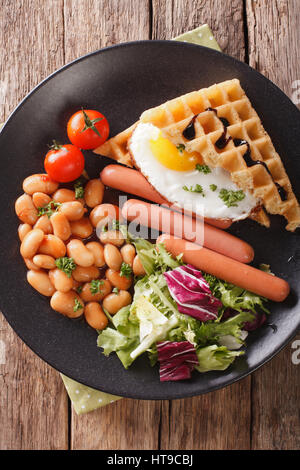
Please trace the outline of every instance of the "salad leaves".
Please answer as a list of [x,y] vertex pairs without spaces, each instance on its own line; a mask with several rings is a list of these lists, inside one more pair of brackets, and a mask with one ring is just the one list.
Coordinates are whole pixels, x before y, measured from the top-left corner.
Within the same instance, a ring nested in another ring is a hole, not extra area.
[[228,368],[230,364],[234,361],[236,357],[244,354],[244,351],[231,351],[224,346],[219,346],[215,344],[197,350],[197,354],[199,365],[194,368],[200,372],[207,372],[213,370],[224,370]]
[[[156,246],[146,240],[132,237],[125,226],[120,226],[120,230],[129,242],[134,244],[147,275],[135,279],[134,292],[132,304],[119,310],[112,318],[109,314],[110,325],[99,333],[98,345],[106,356],[115,351],[125,368],[128,368],[137,357],[147,351],[152,366],[158,361],[163,372],[161,380],[179,380],[188,378],[194,367],[200,372],[206,372],[210,370],[225,370],[236,358],[245,353],[239,350],[244,344],[247,333],[248,326],[259,325],[258,318],[269,311],[264,304],[266,299],[200,271],[190,265],[184,265],[180,256],[175,259],[168,252],[163,244]],[[195,302],[207,309],[214,305],[214,316],[210,318],[196,318],[188,312],[182,311],[180,302],[194,308]],[[176,279],[176,293],[172,293],[174,275]],[[188,287],[182,290],[181,285]],[[193,353],[193,359],[189,356]]]
[[255,313],[258,309],[262,309],[265,313],[270,313],[268,309],[264,305],[267,299],[229,283],[221,280],[209,274],[204,274],[204,277],[207,281],[213,294],[220,299],[223,305],[223,310],[226,308],[231,308],[236,311],[241,312],[244,310],[249,310]]
[[116,352],[123,365],[127,369],[133,361],[130,355],[133,350],[139,345],[139,330],[138,326],[129,320],[130,306],[126,306],[119,310],[119,312],[111,318],[113,329],[112,327],[108,327],[99,334],[97,344],[98,346],[103,348],[103,353],[107,356],[112,352]]

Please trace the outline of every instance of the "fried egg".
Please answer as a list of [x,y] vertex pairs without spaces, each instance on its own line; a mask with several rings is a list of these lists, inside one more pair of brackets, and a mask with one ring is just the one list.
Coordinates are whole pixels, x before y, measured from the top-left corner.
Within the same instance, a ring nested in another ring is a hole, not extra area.
[[[203,171],[203,161],[201,155],[197,152],[187,152],[184,145],[180,143],[176,144],[172,141],[157,127],[149,123],[139,123],[133,132],[128,145],[130,153],[135,165],[147,179],[152,186],[170,203],[208,218],[240,220],[246,218],[259,203],[250,192],[241,190],[231,179],[230,173],[219,167],[214,168],[205,166]],[[231,204],[225,197],[231,194],[240,196]]]

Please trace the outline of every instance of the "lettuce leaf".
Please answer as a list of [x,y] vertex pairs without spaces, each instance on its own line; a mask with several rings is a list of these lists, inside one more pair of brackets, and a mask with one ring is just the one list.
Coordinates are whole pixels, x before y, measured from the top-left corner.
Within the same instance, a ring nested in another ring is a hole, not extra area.
[[126,225],[121,225],[120,229],[123,235],[127,240],[128,242],[133,243],[135,247],[140,260],[148,276],[152,274],[165,271],[170,268],[170,269],[174,269],[182,264],[180,255],[175,260],[170,253],[168,253],[164,245],[158,243],[158,247],[147,240],[140,238],[136,238],[128,231]]
[[139,328],[129,320],[130,305],[119,310],[116,315],[112,319],[112,323],[115,328],[108,327],[98,334],[97,346],[103,348],[103,353],[107,356],[112,352],[116,352],[118,356],[125,368],[129,367],[133,361],[133,360],[130,354],[139,344]]
[[197,350],[197,354],[199,365],[195,367],[198,371],[204,373],[213,370],[224,370],[228,368],[230,364],[234,361],[237,356],[244,354],[244,351],[232,351],[228,350],[225,346],[219,346],[215,344]]
[[203,347],[207,345],[217,344],[222,345],[224,341],[224,337],[229,336],[235,340],[231,342],[236,350],[238,343],[240,348],[244,343],[243,338],[244,338],[243,327],[244,323],[253,320],[254,317],[252,313],[248,312],[242,312],[224,321],[211,321],[203,323],[191,317],[185,315],[179,314],[179,321],[177,327],[170,331],[167,338],[171,341],[188,341],[196,347]]
[[209,284],[212,292],[216,297],[220,299],[223,305],[223,310],[227,308],[231,308],[239,312],[241,312],[245,310],[249,310],[255,313],[258,309],[262,309],[265,313],[270,313],[268,309],[264,305],[267,299],[251,292],[219,279],[209,274],[204,274],[205,278]]
[[242,330],[243,326],[245,322],[253,320],[254,316],[249,312],[242,312],[222,322],[212,322],[202,323],[201,326],[197,329],[195,338],[198,345],[204,345],[216,343],[220,343],[220,339],[225,336],[231,336],[237,340],[241,345],[243,344],[242,337],[243,337]]
[[153,344],[166,338],[168,331],[172,329],[178,322],[177,316],[173,315],[169,318],[162,313],[156,307],[149,299],[144,296],[140,295],[135,301],[132,307],[131,317],[135,316],[137,321],[139,324],[139,330],[140,344],[132,351],[130,355],[133,360],[141,354],[149,349]]

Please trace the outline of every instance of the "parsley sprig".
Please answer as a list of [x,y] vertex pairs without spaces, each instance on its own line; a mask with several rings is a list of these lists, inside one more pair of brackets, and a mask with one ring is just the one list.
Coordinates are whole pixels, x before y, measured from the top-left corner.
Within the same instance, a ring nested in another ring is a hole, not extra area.
[[74,184],[75,197],[76,199],[80,199],[84,197],[84,188],[82,182],[79,180],[77,180]]
[[183,153],[185,149],[185,145],[183,144],[180,144],[176,145],[176,147],[181,154]]
[[57,268],[64,272],[70,278],[72,274],[73,271],[75,270],[76,266],[75,262],[73,258],[65,257],[60,257],[55,260],[55,265],[56,263]]
[[131,279],[130,278],[132,274],[132,269],[130,265],[124,262],[123,261],[120,270],[120,276],[125,277],[129,279]]
[[58,210],[61,205],[62,204],[54,201],[50,201],[49,203],[42,207],[39,207],[38,210],[38,216],[40,217],[44,215],[47,215],[49,219],[53,213],[58,211]]
[[189,186],[191,187],[186,186],[186,185],[182,187],[182,189],[189,192],[199,193],[204,197],[205,195],[202,186],[200,184],[196,184],[193,186]]
[[211,170],[209,166],[207,165],[196,164],[195,169],[202,173],[207,174],[211,173]]
[[101,290],[100,285],[101,287],[104,283],[104,281],[99,279],[95,279],[91,281],[90,286],[90,291],[92,295],[96,295],[97,293],[101,292]]
[[235,190],[228,190],[224,188],[222,188],[219,194],[219,198],[223,200],[224,204],[228,207],[237,207],[238,205],[237,203],[245,198],[245,193],[241,190],[233,191]]
[[112,219],[111,226],[112,230],[119,230],[120,228],[120,221],[116,219],[114,219],[113,221]]
[[75,298],[73,311],[76,312],[81,309],[83,308],[83,306],[77,298]]

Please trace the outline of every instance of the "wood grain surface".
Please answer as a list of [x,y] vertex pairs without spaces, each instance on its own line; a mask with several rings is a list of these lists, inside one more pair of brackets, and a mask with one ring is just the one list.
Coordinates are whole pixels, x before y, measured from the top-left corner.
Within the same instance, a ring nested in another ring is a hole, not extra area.
[[[268,364],[242,381],[224,389],[199,397],[170,401],[145,401],[125,399],[85,415],[77,416],[70,406],[59,375],[30,351],[15,334],[1,315],[0,318],[0,347],[4,345],[5,354],[0,355],[0,449],[264,449],[294,449],[300,446],[299,391],[300,365],[293,365],[291,359],[293,351],[290,345]],[[206,22],[210,25],[221,47],[225,52],[249,63],[267,76],[281,87],[291,97],[293,83],[300,78],[299,51],[300,29],[299,4],[297,0],[132,0],[0,0],[0,120],[4,120],[27,92],[55,69],[81,55],[111,44],[139,39],[167,39]]]
[[[252,374],[252,449],[300,449],[300,411],[299,402],[300,366],[292,363],[291,356],[293,351],[290,344],[284,351],[258,371]],[[300,56],[299,52],[300,34],[300,19],[299,0],[247,1],[247,14],[249,38],[249,62],[251,66],[256,68],[281,88],[291,98],[293,93],[293,83],[300,78]]]

